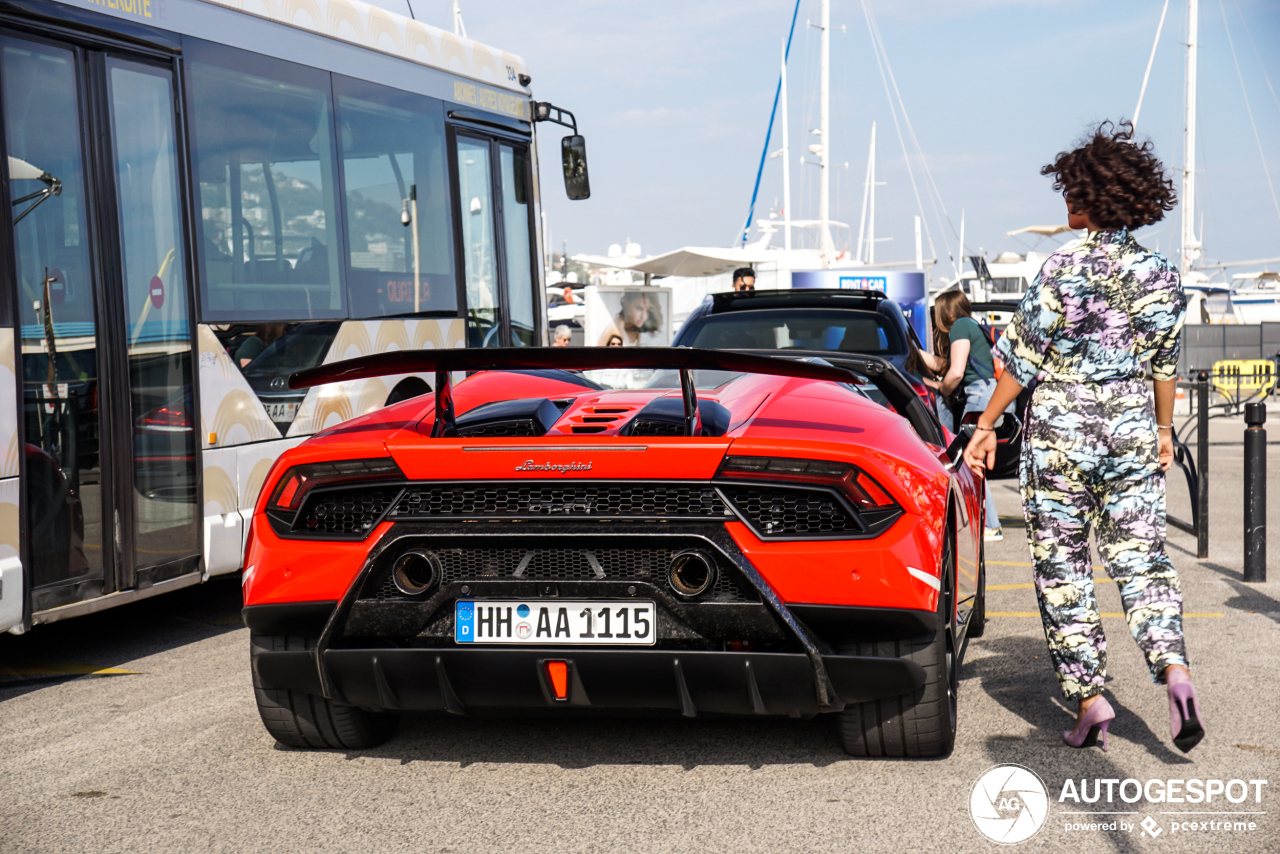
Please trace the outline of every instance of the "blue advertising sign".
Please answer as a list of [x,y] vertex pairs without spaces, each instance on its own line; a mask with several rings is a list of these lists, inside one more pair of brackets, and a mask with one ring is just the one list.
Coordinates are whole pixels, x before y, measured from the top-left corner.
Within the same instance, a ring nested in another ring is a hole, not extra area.
[[877,271],[865,272],[858,270],[791,271],[792,288],[864,289],[881,291],[898,304],[923,343],[929,341],[927,290],[924,273],[919,271]]

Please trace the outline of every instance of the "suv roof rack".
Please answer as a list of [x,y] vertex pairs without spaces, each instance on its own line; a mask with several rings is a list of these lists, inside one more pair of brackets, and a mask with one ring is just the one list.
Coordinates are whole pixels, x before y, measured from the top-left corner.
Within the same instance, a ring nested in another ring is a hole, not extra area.
[[712,314],[729,311],[789,307],[816,307],[857,309],[874,311],[887,297],[882,291],[862,289],[827,289],[799,288],[795,289],[759,290],[751,292],[729,292],[713,294]]

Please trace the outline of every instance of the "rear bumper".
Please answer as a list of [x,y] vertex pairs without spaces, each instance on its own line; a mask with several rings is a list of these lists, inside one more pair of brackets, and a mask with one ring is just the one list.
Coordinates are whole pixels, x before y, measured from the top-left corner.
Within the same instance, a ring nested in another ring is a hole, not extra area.
[[[692,717],[700,713],[806,716],[852,703],[919,692],[926,676],[921,666],[905,659],[834,655],[821,656],[837,701],[821,710],[814,692],[814,665],[806,654],[653,650],[588,650],[553,648],[437,649],[331,649],[322,653],[333,699],[367,709],[417,711],[443,710],[463,714],[472,710],[570,707],[602,709],[673,710]],[[323,695],[313,652],[268,652],[258,650],[253,665],[264,680],[275,687]],[[546,673],[546,661],[565,661],[570,671],[567,699],[556,700]]]

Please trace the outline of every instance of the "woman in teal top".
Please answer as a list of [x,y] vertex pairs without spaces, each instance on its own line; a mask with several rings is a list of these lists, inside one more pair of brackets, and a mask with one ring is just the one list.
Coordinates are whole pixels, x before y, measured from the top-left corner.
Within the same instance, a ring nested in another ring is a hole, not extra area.
[[[942,376],[940,380],[925,378],[924,382],[938,392],[938,414],[942,423],[954,432],[958,425],[944,400],[958,388],[964,388],[965,400],[961,415],[971,412],[982,413],[996,388],[995,368],[990,344],[983,330],[973,318],[970,302],[962,291],[952,290],[940,294],[935,300],[935,315],[936,323],[935,348],[940,352],[936,355],[920,351],[920,359],[930,370]],[[986,521],[984,536],[987,541],[1002,540],[1002,530],[991,492],[988,488],[985,493]],[[944,339],[947,356],[942,355]]]

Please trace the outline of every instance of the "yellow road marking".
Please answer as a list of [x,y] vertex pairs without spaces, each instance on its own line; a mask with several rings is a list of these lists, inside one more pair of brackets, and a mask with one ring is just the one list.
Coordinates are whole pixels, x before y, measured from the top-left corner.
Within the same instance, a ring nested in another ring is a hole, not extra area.
[[[986,590],[992,590],[1030,589],[1035,587],[1034,583],[1017,583],[1019,584],[997,585],[987,585]],[[1113,582],[1114,580],[1105,576],[1094,576],[1095,583],[1100,582]]]
[[[987,560],[986,563],[990,565],[1012,566],[1019,567],[1034,567],[1033,563],[1018,562]],[[1090,568],[1095,571],[1099,571],[1104,569],[1104,567],[1098,565],[1094,565]]]
[[140,672],[112,667],[103,667],[65,662],[41,662],[26,666],[6,667],[0,667],[0,676],[33,676],[53,674],[78,675],[136,675]]
[[[1040,612],[998,612],[988,611],[986,615],[989,617],[1036,617],[1040,616]],[[1189,618],[1204,618],[1223,617],[1223,613],[1186,613],[1182,616]],[[1113,612],[1104,612],[1099,616],[1106,617],[1123,617],[1125,614]]]

